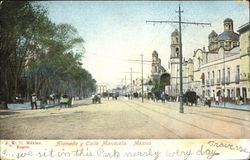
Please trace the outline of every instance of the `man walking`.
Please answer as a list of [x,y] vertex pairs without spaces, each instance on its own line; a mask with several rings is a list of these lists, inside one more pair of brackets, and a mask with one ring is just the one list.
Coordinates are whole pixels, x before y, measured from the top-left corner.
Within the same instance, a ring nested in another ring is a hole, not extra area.
[[34,92],[31,96],[31,106],[33,110],[34,107],[34,105],[37,110],[37,104],[36,100],[37,102],[37,97],[35,93]]

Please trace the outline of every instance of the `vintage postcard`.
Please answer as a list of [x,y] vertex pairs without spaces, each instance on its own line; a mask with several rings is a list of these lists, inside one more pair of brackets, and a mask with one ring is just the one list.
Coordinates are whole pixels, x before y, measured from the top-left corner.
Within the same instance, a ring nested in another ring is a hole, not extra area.
[[0,1],[0,139],[0,160],[149,160],[246,160],[250,158],[250,42],[249,1],[243,0],[233,1],[6,1]]

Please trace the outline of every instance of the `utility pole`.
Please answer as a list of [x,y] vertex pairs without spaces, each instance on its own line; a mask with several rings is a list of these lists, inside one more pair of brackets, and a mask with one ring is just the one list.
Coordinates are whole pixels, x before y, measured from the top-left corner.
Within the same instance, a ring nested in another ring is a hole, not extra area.
[[225,103],[226,97],[226,89],[225,85],[226,81],[226,76],[225,78],[226,74],[225,71],[226,73],[225,64],[225,51],[223,46],[223,60],[224,64],[223,62],[223,69],[224,67],[223,71],[224,69],[223,74],[224,88],[223,96],[224,98],[224,103],[223,104],[225,109],[225,107],[226,103],[225,105],[226,101]]
[[131,95],[130,93],[130,98],[132,101],[133,90],[133,86],[132,73],[132,66],[130,69],[131,83],[131,93],[130,91]]
[[123,79],[121,79],[121,94],[124,94],[123,83]]
[[180,100],[180,104],[179,111],[180,113],[184,113],[183,102],[183,84],[182,67],[182,31],[181,26],[182,28],[181,24],[189,24],[200,25],[204,26],[205,25],[210,25],[211,27],[211,23],[204,23],[188,22],[182,22],[181,19],[181,13],[183,13],[183,11],[182,11],[179,3],[179,9],[180,10],[176,11],[179,15],[179,21],[146,21],[147,24],[147,22],[156,23],[178,23],[179,25],[179,40],[180,54],[179,59],[180,63],[179,67],[180,81],[180,96],[179,94]]
[[127,93],[127,88],[126,79],[126,75],[125,77],[125,96]]
[[[142,73],[140,72],[133,72],[132,70],[132,66],[130,69],[130,72],[122,72],[125,73],[130,73],[131,83],[130,91],[131,95],[131,100],[132,98],[133,88],[133,84],[132,73]],[[126,82],[126,75],[125,77],[125,84]]]
[[142,86],[142,96],[141,94],[142,98],[142,104],[144,101],[144,96],[143,83],[143,54],[141,54],[141,68],[142,76],[141,74],[142,78],[141,82]]
[[143,63],[146,62],[151,62],[153,61],[145,60],[143,58],[143,54],[141,54],[141,60],[128,60],[131,61],[140,61],[141,63],[141,79],[142,91],[141,89],[142,95],[142,104],[144,101],[144,96],[143,98],[144,93],[143,86]]

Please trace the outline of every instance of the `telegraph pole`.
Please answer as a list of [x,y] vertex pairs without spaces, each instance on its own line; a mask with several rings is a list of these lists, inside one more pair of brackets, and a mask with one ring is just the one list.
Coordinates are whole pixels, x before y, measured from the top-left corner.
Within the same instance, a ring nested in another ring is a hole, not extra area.
[[143,63],[146,62],[151,62],[153,61],[145,60],[143,58],[143,54],[141,54],[141,60],[128,60],[131,61],[140,61],[141,63],[141,79],[142,91],[141,89],[142,95],[142,104],[144,101],[144,96],[143,98],[144,93],[143,86]]
[[[140,72],[133,72],[132,70],[132,66],[130,69],[130,72],[122,72],[125,73],[130,73],[131,83],[130,90],[131,96],[131,100],[132,98],[133,88],[133,84],[132,73],[142,73]],[[125,77],[125,85],[126,83],[126,75]]]
[[182,22],[181,19],[181,14],[184,12],[181,10],[180,3],[179,5],[179,9],[180,10],[176,11],[179,15],[179,21],[146,21],[147,24],[147,22],[156,23],[178,23],[179,25],[179,40],[180,54],[179,59],[180,63],[179,68],[180,74],[179,72],[180,76],[180,96],[179,94],[180,100],[180,104],[179,111],[180,113],[184,113],[183,102],[183,84],[182,80],[183,82],[182,69],[182,31],[181,26],[182,28],[181,24],[189,24],[200,25],[204,26],[205,25],[210,25],[211,27],[211,23],[204,23],[188,22]]
[[126,75],[125,77],[125,96],[127,93],[127,88],[126,79]]
[[131,83],[131,91],[130,94],[131,92],[130,96],[131,101],[132,99],[133,86],[132,75],[132,66],[130,69]]
[[143,83],[143,54],[141,54],[141,68],[142,76],[141,74],[142,78],[141,82],[142,86],[142,104],[144,101],[144,96]]
[[182,12],[179,4],[179,10],[175,12],[178,12],[179,14],[179,39],[180,55],[180,59],[179,57],[180,64],[179,69],[180,67],[180,106],[179,111],[180,113],[184,113],[183,102],[183,84],[182,80],[183,82],[182,69],[182,35],[181,30],[182,32],[181,27],[181,13],[183,13],[183,10]]

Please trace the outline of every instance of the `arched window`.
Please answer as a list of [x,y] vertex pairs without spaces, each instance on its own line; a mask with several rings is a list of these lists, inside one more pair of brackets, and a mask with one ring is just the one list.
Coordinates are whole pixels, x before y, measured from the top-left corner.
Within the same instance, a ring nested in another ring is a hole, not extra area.
[[224,42],[220,42],[220,47],[224,47]]
[[179,57],[179,48],[177,46],[176,51],[176,56]]
[[233,43],[233,47],[236,47],[237,46],[237,42],[234,41]]

